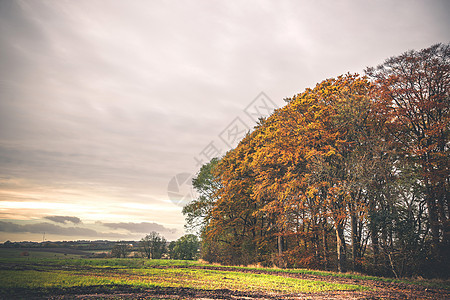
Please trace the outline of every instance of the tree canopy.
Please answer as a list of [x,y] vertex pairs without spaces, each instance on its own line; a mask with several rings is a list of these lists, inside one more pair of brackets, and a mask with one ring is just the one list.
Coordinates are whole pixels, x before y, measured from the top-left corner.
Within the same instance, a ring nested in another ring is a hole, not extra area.
[[348,74],[325,80],[314,87],[287,99],[287,104],[259,123],[238,145],[223,156],[203,166],[193,183],[201,196],[184,209],[189,225],[200,221],[202,240],[202,255],[204,259],[231,264],[263,263],[268,265],[310,267],[343,271],[350,269],[369,273],[398,276],[413,275],[448,275],[449,265],[449,161],[449,45],[439,44],[420,51],[410,51],[387,60],[381,66],[366,69],[367,76]]
[[165,252],[167,251],[166,246],[166,239],[158,233],[154,231],[142,238],[139,244],[140,247],[140,251],[143,257],[150,259],[160,259]]

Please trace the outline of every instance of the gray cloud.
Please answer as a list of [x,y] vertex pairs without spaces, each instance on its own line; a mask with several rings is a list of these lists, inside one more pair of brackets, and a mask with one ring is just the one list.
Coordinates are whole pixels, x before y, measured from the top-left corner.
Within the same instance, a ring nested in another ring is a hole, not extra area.
[[33,224],[26,224],[22,225],[9,222],[0,221],[0,231],[14,233],[20,233],[24,232],[33,233],[43,233],[56,235],[75,236],[97,237],[102,236],[96,231],[91,229],[79,227],[64,227],[45,222]]
[[126,234],[111,232],[105,232],[88,228],[82,227],[65,227],[45,222],[36,223],[30,224],[18,224],[11,222],[0,221],[0,232],[11,233],[23,233],[40,234],[40,235],[45,233],[47,237],[49,236],[66,237],[70,240],[70,237],[75,237],[79,238],[81,237],[91,239],[138,239],[141,237],[140,235]]
[[[219,2],[204,0],[179,3],[167,1],[54,1],[18,0],[0,2],[0,168],[4,177],[0,177],[0,201],[45,201],[45,191],[80,192],[99,211],[112,202],[148,204],[157,206],[172,205],[167,199],[167,184],[174,175],[184,172],[194,173],[199,169],[194,159],[211,141],[219,142],[218,135],[262,90],[281,107],[283,100],[326,78],[348,72],[360,72],[367,66],[378,64],[388,57],[410,49],[420,49],[437,42],[450,41],[449,2],[444,0],[394,1],[284,1],[229,1]],[[180,220],[176,225],[181,235],[183,217],[179,209],[176,213],[168,209],[164,212],[146,211],[149,219],[158,222],[165,220]],[[141,210],[129,208],[123,218],[144,220]],[[164,230],[154,225],[140,225],[144,233],[154,228]],[[40,211],[37,217],[56,213]],[[32,193],[39,186],[41,197]],[[64,216],[73,212],[56,212]],[[58,201],[72,201],[63,197]]]
[[161,233],[172,233],[176,232],[176,230],[167,228],[164,226],[156,223],[150,222],[145,222],[137,223],[129,222],[127,223],[123,222],[117,223],[108,223],[98,222],[98,224],[114,229],[124,229],[129,231],[132,233],[149,233],[153,231],[155,231]]
[[66,224],[64,223],[70,222],[74,224],[78,224],[82,223],[81,219],[77,217],[65,216],[47,216],[43,218],[54,222],[59,223]]

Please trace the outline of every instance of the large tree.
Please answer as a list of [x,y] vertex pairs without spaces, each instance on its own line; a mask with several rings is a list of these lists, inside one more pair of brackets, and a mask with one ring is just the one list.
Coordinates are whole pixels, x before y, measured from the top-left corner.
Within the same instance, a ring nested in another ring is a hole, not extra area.
[[[313,220],[319,220],[329,216],[335,229],[336,239],[337,267],[339,271],[346,271],[347,248],[344,233],[346,226],[350,222],[350,236],[353,267],[355,267],[362,254],[361,244],[363,225],[361,221],[365,213],[367,201],[365,183],[373,170],[373,166],[370,161],[373,157],[374,142],[376,138],[372,133],[372,122],[370,118],[372,85],[364,78],[350,74],[336,78],[323,81],[314,88],[292,99],[290,105],[292,113],[289,115],[297,120],[297,131],[301,131],[299,149],[303,149],[306,166],[304,173],[306,187],[301,198],[312,209],[309,218]],[[285,121],[282,126],[289,123]]]
[[416,172],[421,184],[425,198],[432,237],[432,243],[435,255],[448,259],[450,246],[450,228],[449,215],[450,211],[449,194],[449,144],[450,100],[449,96],[450,84],[450,44],[437,44],[419,51],[408,51],[399,56],[391,57],[378,67],[367,69],[366,73],[374,79],[379,88],[378,111],[385,115],[387,128],[390,136],[396,140],[398,153],[411,164],[418,167]]
[[[260,122],[240,143],[217,163],[212,172],[208,165],[201,168],[214,182],[214,193],[204,193],[210,201],[198,201],[186,211],[194,216],[204,216],[203,247],[205,257],[222,262],[240,264],[259,262],[284,266],[318,267],[329,268],[335,265],[340,272],[350,266],[346,262],[350,257],[352,269],[398,276],[420,274],[434,273],[440,265],[444,271],[449,255],[448,150],[449,104],[448,45],[436,45],[420,52],[412,51],[388,60],[382,66],[368,70],[369,78],[349,74],[326,80],[287,100],[288,104]],[[441,264],[429,264],[430,260]]]

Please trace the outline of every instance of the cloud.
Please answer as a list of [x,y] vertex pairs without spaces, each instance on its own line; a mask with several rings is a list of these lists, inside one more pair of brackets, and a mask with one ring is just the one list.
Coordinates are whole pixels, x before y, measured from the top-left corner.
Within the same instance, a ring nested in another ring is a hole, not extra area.
[[81,219],[77,217],[63,216],[46,216],[44,218],[54,222],[59,223],[66,224],[64,223],[70,222],[74,224],[78,224],[82,223]]
[[172,233],[176,232],[176,230],[167,228],[165,226],[152,222],[147,222],[135,223],[131,222],[125,223],[126,222],[114,223],[108,223],[98,222],[98,224],[101,224],[112,229],[124,229],[129,231],[133,233],[149,233],[153,231],[155,231],[161,233]]
[[17,233],[27,232],[30,233],[46,233],[56,235],[73,236],[77,236],[98,237],[100,234],[96,231],[88,228],[76,227],[64,227],[45,222],[33,224],[26,224],[22,225],[9,222],[0,221],[0,231],[4,232]]
[[76,238],[107,239],[134,239],[139,238],[139,236],[130,234],[117,233],[113,232],[103,232],[101,231],[83,227],[65,227],[46,222],[43,222],[31,224],[18,224],[11,222],[0,221],[0,232],[10,233],[15,234],[25,233],[38,234],[44,234],[53,236],[55,240],[55,236],[59,236],[70,239],[70,237]]

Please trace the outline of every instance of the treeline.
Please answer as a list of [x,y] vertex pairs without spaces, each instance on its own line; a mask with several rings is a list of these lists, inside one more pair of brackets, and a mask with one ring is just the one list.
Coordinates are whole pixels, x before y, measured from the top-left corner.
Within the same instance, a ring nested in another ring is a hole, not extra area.
[[200,243],[198,237],[192,234],[187,234],[179,238],[178,240],[168,243],[165,237],[156,232],[152,232],[143,238],[135,245],[125,241],[116,243],[112,249],[110,255],[112,257],[120,258],[131,257],[140,257],[150,259],[158,259],[165,258],[187,260],[193,260],[198,258]]
[[[90,241],[56,241],[34,242],[27,241],[17,242],[11,242],[9,240],[3,243],[0,243],[0,248],[66,248],[71,249],[88,251],[93,250],[110,250],[117,242],[111,241],[102,240]],[[134,243],[131,241],[127,243]]]
[[230,264],[251,264],[276,265],[280,267],[302,267],[341,271],[351,270],[373,274],[393,276],[448,276],[450,251],[449,190],[449,91],[450,82],[449,44],[438,44],[419,51],[411,51],[388,59],[378,67],[367,68],[365,76],[348,74],[323,81],[313,88],[286,100],[287,104],[259,123],[235,148],[219,159],[214,159],[202,167],[193,183],[200,196],[184,208],[188,227],[199,227],[202,238],[202,258],[209,261]]

